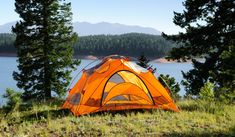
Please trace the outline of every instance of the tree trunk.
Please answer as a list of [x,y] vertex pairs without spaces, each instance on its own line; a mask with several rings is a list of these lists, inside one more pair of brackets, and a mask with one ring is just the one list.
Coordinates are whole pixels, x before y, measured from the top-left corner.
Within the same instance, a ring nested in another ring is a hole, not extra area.
[[50,61],[48,55],[49,57],[49,53],[47,53],[51,50],[50,48],[48,26],[48,7],[46,6],[45,5],[43,13],[44,15],[43,20],[44,18],[43,27],[44,28],[43,32],[44,30],[43,34],[44,32],[43,38],[44,36],[43,40],[43,44],[44,58],[45,59],[44,62],[44,93],[45,91],[44,95],[45,95],[44,99],[50,99],[51,97],[51,80]]

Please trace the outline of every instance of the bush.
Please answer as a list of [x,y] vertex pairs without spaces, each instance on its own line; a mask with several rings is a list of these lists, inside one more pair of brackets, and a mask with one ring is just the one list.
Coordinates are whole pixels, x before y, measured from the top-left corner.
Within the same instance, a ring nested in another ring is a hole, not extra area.
[[215,100],[214,91],[214,87],[215,87],[213,83],[209,82],[205,83],[203,87],[200,89],[199,96],[200,99],[210,101],[214,101]]
[[15,111],[19,110],[19,107],[22,101],[21,102],[21,97],[22,93],[20,92],[16,92],[12,89],[8,88],[7,87],[6,92],[3,96],[3,98],[6,98],[7,100],[5,107],[9,112],[11,111]]
[[167,74],[167,75],[160,74],[159,78],[159,82],[166,88],[169,89],[169,90],[171,94],[171,95],[175,101],[180,99],[179,90],[180,92],[180,86],[178,82],[176,82],[174,77],[169,77],[171,76]]
[[235,90],[230,91],[232,90],[231,89],[223,87],[222,88],[218,88],[218,90],[217,90],[215,95],[218,101],[225,103],[235,103]]

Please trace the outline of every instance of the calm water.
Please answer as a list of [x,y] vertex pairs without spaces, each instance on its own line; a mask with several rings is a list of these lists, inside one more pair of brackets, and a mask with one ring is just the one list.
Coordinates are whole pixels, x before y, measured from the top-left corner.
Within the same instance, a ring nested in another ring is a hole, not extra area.
[[[12,77],[12,73],[13,71],[17,71],[17,65],[16,58],[14,57],[0,57],[0,105],[4,103],[4,99],[3,101],[2,96],[4,93],[6,88],[12,88],[18,91],[21,91],[17,88],[16,84],[16,80],[15,82]],[[182,80],[182,76],[181,71],[187,71],[191,69],[192,67],[193,66],[189,63],[155,63],[151,62],[152,66],[157,68],[157,73],[154,75],[157,76],[161,73],[164,74],[168,74],[171,76],[175,77],[176,81],[179,82]],[[78,76],[75,80],[75,81],[80,78],[79,77],[81,74],[82,73],[78,74],[83,68],[89,64],[90,64],[88,68],[95,65],[95,64],[99,62],[100,61],[86,60],[82,60],[80,65],[79,65],[77,70],[72,73],[72,77]],[[185,92],[182,86],[181,87],[180,95],[183,95]]]

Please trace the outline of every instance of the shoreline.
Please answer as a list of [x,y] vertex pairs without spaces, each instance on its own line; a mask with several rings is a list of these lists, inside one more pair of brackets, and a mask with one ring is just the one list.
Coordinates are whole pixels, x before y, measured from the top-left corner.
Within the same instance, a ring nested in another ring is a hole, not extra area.
[[[181,62],[176,61],[178,60],[168,60],[163,57],[159,58],[150,58],[150,61],[156,63],[191,63],[191,61]],[[77,59],[81,59],[94,60],[103,58],[106,56],[102,56],[86,55],[76,55],[73,57]],[[0,53],[0,57],[16,57],[18,56],[14,53]]]
[[17,54],[13,53],[0,53],[0,57],[17,57]]
[[158,58],[150,61],[153,61],[155,63],[192,63],[192,61],[190,60],[185,61],[187,62],[180,62],[176,60],[168,60],[163,57],[162,58]]

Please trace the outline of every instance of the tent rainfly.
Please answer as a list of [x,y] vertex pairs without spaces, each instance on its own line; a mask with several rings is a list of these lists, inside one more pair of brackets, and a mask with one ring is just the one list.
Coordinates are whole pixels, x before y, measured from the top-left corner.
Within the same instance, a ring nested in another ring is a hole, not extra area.
[[180,111],[170,96],[168,92],[160,83],[149,70],[145,69],[130,61],[126,58],[122,56],[108,56],[102,60],[102,62],[91,68],[83,71],[83,73],[81,77],[70,91],[68,96],[62,108],[66,109],[70,109],[74,115],[78,116],[91,113],[102,111],[115,110],[138,109],[163,109],[175,111]]

